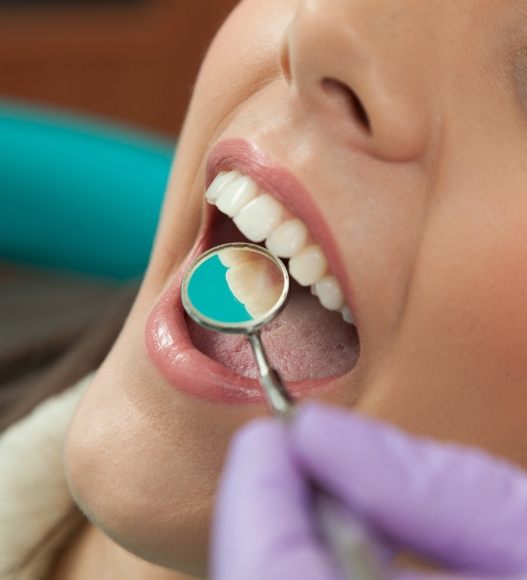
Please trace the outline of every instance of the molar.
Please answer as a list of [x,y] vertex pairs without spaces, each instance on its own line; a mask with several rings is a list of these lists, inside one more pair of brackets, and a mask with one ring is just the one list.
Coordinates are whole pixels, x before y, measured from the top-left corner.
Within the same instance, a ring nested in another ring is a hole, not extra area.
[[315,284],[315,291],[322,305],[329,310],[339,310],[345,306],[345,299],[342,291],[336,277],[333,275],[326,275]]
[[323,277],[327,269],[327,261],[323,252],[318,245],[309,245],[291,258],[289,262],[289,270],[292,277],[302,286],[308,286],[316,283]]
[[343,320],[348,323],[353,325],[355,322],[353,318],[353,316],[350,309],[346,304],[340,311],[342,315]]

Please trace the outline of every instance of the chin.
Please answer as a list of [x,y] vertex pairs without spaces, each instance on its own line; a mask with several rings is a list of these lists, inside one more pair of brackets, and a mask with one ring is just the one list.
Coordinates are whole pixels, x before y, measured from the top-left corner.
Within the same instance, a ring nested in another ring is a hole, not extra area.
[[[206,576],[206,569],[209,526],[217,477],[212,473],[194,474],[183,466],[192,464],[192,454],[163,435],[162,419],[142,414],[139,408],[130,403],[130,387],[125,377],[120,377],[115,365],[119,352],[113,352],[96,374],[79,405],[70,425],[65,444],[64,459],[65,472],[69,488],[75,501],[88,520],[116,543],[137,557],[162,567],[196,577]],[[160,430],[152,429],[152,422],[158,422]],[[120,388],[124,380],[127,387]]]

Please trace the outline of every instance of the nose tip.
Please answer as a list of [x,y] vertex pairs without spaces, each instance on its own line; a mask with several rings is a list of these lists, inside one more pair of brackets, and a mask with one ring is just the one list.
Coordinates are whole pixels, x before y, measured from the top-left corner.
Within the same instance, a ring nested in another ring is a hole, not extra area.
[[[303,104],[322,119],[324,131],[332,131],[375,157],[393,161],[407,161],[420,157],[430,139],[431,118],[426,91],[425,71],[415,58],[417,48],[415,35],[402,34],[398,27],[399,20],[387,7],[387,0],[306,0],[301,2],[283,40],[280,57],[281,68],[285,78],[296,91]],[[383,6],[388,10],[384,19],[381,14]]]

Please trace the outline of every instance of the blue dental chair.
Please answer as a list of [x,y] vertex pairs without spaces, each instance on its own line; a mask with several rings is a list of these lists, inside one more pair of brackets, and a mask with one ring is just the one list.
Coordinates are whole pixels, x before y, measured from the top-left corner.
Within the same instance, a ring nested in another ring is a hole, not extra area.
[[144,133],[49,110],[24,106],[0,99],[0,260],[61,271],[83,274],[96,278],[121,281],[140,277],[146,269],[176,144]]
[[78,381],[102,364],[116,339],[133,305],[148,262],[175,147],[174,143],[144,133],[47,110],[24,106],[0,100],[0,391],[0,431],[27,414],[41,401]]

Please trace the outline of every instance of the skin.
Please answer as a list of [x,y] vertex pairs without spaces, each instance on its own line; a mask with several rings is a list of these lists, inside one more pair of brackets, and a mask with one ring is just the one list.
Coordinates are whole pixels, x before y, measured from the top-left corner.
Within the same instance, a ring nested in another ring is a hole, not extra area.
[[[111,576],[155,580],[205,575],[209,524],[214,495],[229,439],[238,427],[265,411],[264,407],[230,406],[197,400],[170,387],[152,364],[144,345],[144,328],[148,314],[193,244],[202,218],[205,161],[210,147],[222,137],[248,138],[292,172],[308,188],[335,236],[352,285],[362,354],[351,375],[339,378],[323,400],[390,421],[416,434],[480,446],[527,468],[527,453],[522,443],[527,406],[527,266],[527,6],[523,0],[461,0],[454,2],[433,0],[247,0],[240,3],[217,35],[203,64],[190,106],[151,259],[142,288],[120,336],[80,404],[67,436],[64,465],[73,495],[91,523],[64,559],[62,574],[75,580]],[[369,126],[351,109],[345,86],[354,91],[367,114]],[[97,554],[98,548],[106,553],[105,559],[83,558],[82,553]]]

